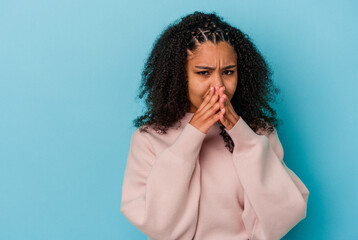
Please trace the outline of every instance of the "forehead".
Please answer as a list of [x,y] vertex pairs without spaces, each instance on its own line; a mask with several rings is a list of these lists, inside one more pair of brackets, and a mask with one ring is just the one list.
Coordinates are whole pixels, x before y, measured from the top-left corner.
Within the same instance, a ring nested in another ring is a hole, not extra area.
[[200,44],[194,52],[192,52],[188,50],[187,60],[191,62],[203,61],[204,60],[208,61],[218,59],[220,59],[224,61],[236,61],[237,57],[236,51],[235,50],[229,43],[225,42],[220,42],[216,44],[209,41],[206,42],[201,44]]

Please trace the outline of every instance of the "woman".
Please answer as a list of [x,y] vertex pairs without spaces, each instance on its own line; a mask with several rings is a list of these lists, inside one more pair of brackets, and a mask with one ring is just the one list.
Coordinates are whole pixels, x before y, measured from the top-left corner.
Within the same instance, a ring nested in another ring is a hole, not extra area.
[[132,134],[131,142],[123,184],[121,210],[128,220],[151,239],[162,240],[176,239],[221,240],[259,239],[272,240],[281,238],[300,221],[305,218],[309,191],[299,178],[283,163],[283,149],[277,134],[277,124],[276,113],[270,105],[279,89],[274,87],[267,64],[247,35],[225,22],[214,13],[210,14],[195,12],[168,27],[156,41],[144,69],[140,97],[146,96],[147,112],[134,121],[137,130]]

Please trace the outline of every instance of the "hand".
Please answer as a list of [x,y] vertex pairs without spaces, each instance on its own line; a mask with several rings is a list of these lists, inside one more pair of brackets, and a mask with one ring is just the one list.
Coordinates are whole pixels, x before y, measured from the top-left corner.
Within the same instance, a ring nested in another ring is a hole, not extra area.
[[220,109],[221,109],[219,118],[221,122],[227,130],[229,130],[233,128],[233,127],[241,117],[236,113],[230,101],[227,96],[224,92],[225,91],[225,87],[224,86],[222,87],[216,87],[217,90],[218,88],[220,99],[219,98],[220,105]]
[[192,118],[189,122],[192,125],[202,132],[207,133],[211,126],[218,121],[219,121],[220,115],[219,91],[215,91],[215,90],[212,86],[206,93],[203,101],[199,107],[194,114]]

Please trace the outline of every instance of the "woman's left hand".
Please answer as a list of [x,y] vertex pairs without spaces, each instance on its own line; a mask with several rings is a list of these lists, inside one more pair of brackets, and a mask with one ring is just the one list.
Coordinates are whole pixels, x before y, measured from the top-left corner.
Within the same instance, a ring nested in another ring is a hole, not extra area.
[[227,96],[224,92],[225,91],[224,87],[219,87],[221,88],[216,87],[217,89],[215,90],[219,90],[219,96],[220,96],[219,100],[221,112],[220,116],[220,120],[221,122],[227,130],[229,130],[233,128],[233,127],[237,122],[240,118],[240,117],[235,111],[230,101]]

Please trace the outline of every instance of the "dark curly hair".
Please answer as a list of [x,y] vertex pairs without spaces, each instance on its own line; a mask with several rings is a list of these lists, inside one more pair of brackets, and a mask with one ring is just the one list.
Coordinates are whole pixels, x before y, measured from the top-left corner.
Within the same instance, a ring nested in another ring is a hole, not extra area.
[[[269,133],[279,126],[275,111],[270,104],[276,100],[276,96],[280,91],[274,84],[271,78],[272,72],[262,56],[247,34],[223,21],[215,12],[208,14],[196,11],[179,19],[169,25],[159,36],[154,43],[153,48],[144,66],[138,96],[141,100],[144,96],[147,109],[144,115],[137,117],[133,122],[136,127],[141,127],[139,131],[145,131],[149,124],[160,134],[165,134],[166,130],[190,111],[190,104],[188,92],[188,83],[186,70],[187,58],[187,49],[193,51],[198,47],[198,43],[209,41],[216,43],[224,40],[234,47],[237,54],[238,78],[237,88],[231,100],[232,105],[237,114],[245,120],[253,131],[257,132],[262,129]],[[225,130],[225,127],[221,124],[221,133],[228,149],[232,153],[234,144],[231,138]]]

